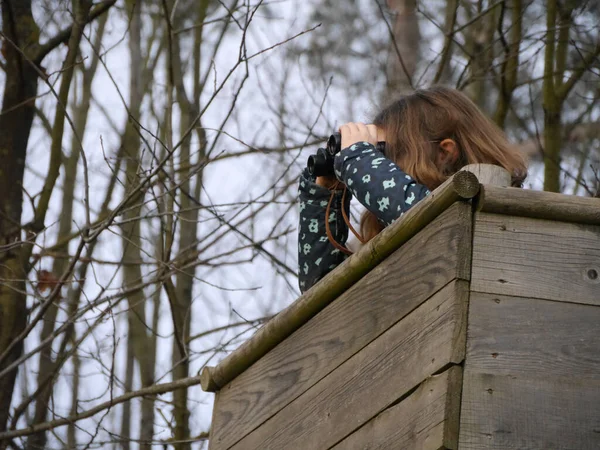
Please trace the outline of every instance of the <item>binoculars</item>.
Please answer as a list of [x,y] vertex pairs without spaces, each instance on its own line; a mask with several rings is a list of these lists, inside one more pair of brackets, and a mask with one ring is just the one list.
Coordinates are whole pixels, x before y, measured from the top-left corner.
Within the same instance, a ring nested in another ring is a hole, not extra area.
[[[334,176],[334,156],[341,151],[341,134],[337,132],[331,135],[328,140],[325,148],[319,148],[316,153],[316,154],[309,156],[307,163],[308,170],[311,175],[318,176]],[[385,153],[385,142],[378,142],[376,147],[381,153]]]

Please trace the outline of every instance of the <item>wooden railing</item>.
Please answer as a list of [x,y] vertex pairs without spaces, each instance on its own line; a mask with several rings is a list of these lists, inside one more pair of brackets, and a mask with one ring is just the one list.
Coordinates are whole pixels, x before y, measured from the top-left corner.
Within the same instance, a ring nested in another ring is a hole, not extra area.
[[202,388],[217,392],[210,438],[210,449],[309,449],[416,448],[481,449],[559,448],[600,449],[600,200],[510,188],[508,174],[495,166],[468,166],[427,197],[259,330],[253,337],[215,367],[202,371]]

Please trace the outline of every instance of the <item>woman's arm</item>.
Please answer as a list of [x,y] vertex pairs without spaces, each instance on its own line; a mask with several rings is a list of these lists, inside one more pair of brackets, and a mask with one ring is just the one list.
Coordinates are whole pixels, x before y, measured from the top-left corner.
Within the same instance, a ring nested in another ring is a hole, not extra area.
[[419,184],[392,161],[388,159],[369,142],[358,142],[344,149],[336,155],[334,164],[336,177],[344,183],[357,199],[386,226],[390,224],[400,217],[412,207],[430,193],[426,186]]
[[[305,292],[328,273],[346,259],[346,255],[334,247],[327,237],[325,225],[327,205],[330,199],[331,191],[326,188],[315,183],[315,179],[305,169],[300,178],[299,187],[299,208],[300,212],[298,242],[299,284],[301,292]],[[342,197],[343,191],[333,191],[334,196],[330,210],[329,220],[330,230],[334,239],[344,246],[348,236],[348,228],[344,221],[341,211],[342,206],[349,212],[351,194],[347,192],[344,205],[342,205]]]

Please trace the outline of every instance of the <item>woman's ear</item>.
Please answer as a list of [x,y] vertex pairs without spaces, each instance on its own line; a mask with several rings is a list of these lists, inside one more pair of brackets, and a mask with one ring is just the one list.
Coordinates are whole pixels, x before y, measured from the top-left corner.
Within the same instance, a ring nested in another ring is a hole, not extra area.
[[458,146],[453,139],[443,139],[439,144],[440,153],[438,155],[438,163],[442,165],[449,166],[454,165],[457,161],[459,157],[459,151]]

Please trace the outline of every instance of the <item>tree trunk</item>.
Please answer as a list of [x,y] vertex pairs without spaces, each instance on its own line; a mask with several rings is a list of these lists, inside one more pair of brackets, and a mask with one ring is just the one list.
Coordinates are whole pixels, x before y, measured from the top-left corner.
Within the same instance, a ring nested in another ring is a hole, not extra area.
[[[131,430],[131,402],[124,402],[122,410],[120,439],[122,440],[121,447],[122,450],[130,450]],[[123,387],[124,391],[128,392],[133,390],[133,384],[135,365],[133,344],[133,340],[128,335],[126,350],[127,348],[127,352],[125,366],[125,375]]]
[[[80,146],[77,135],[82,141],[85,133],[91,101],[91,87],[98,63],[98,56],[96,52],[91,58],[91,63],[88,69],[82,66],[83,81],[79,100],[74,91],[73,123],[75,132],[71,140],[71,153],[64,164],[65,177],[64,177],[58,235],[59,242],[71,233],[72,225],[74,195],[77,182],[77,169],[80,156]],[[56,360],[52,358],[52,346],[47,346],[40,353],[40,365],[37,377],[37,386],[47,385],[36,400],[33,424],[45,422],[47,417],[48,403],[53,390],[53,383],[48,381],[48,377],[54,377]],[[58,307],[52,304],[45,314],[41,337],[42,341],[48,338],[54,330]],[[33,435],[28,439],[27,448],[33,450],[44,447],[46,443],[46,435],[44,431]],[[58,257],[53,260],[52,274],[57,278],[61,276],[67,268],[69,261],[66,257]],[[106,15],[100,20],[94,47],[99,53],[104,29],[108,16]],[[56,248],[57,253],[68,254],[68,243]]]
[[[129,332],[128,339],[139,368],[142,387],[148,387],[154,383],[155,350],[147,332],[145,295],[142,289],[128,296],[128,322]],[[135,120],[139,120],[145,88],[143,72],[144,62],[141,45],[141,11],[142,3],[129,1],[128,8],[130,12],[129,33],[129,47],[131,60],[130,71],[130,87],[129,110],[131,115]],[[127,208],[123,218],[130,221],[122,226],[123,259],[130,261],[141,261],[141,220],[134,220],[140,217],[143,198],[139,198],[137,203]],[[137,187],[138,179],[138,170],[140,163],[140,152],[141,142],[138,130],[134,127],[134,121],[128,120],[121,144],[126,153],[126,176],[125,191],[129,192]],[[150,398],[142,398],[140,425],[140,450],[151,449],[154,429],[154,400]],[[137,264],[125,264],[123,267],[124,287],[137,284],[142,278],[141,266]]]
[[[197,245],[198,217],[202,179],[202,171],[192,172],[190,147],[191,143],[191,135],[182,142],[180,153],[180,164],[191,168],[182,172],[180,180],[179,203],[181,212],[179,216],[179,257],[185,257],[186,253],[195,251]],[[189,373],[189,357],[181,353],[182,345],[188,351],[192,310],[193,286],[195,275],[195,266],[179,271],[176,277],[175,303],[173,317],[178,322],[175,327],[180,333],[173,342],[173,380],[187,377]],[[194,68],[194,81],[192,90],[194,101],[187,95],[183,78],[183,70],[178,40],[174,40],[171,57],[177,100],[181,111],[180,134],[183,135],[199,113],[201,53],[203,37],[203,27],[198,27],[195,33],[192,51]],[[187,405],[188,393],[186,389],[174,391],[174,416],[176,422],[174,440],[180,442],[174,445],[177,450],[190,450],[189,410]],[[205,135],[200,122],[196,126],[200,160],[204,157]],[[198,21],[203,24],[209,2],[204,0],[198,3]],[[195,177],[195,188],[192,192],[192,181]]]
[[[187,350],[191,319],[191,305],[193,282],[195,271],[194,268],[179,271],[176,277],[175,304],[172,305],[176,331],[174,337],[172,362],[174,367],[173,372],[173,381],[187,377],[189,373],[189,359],[187,354],[182,354],[181,349],[182,345]],[[181,175],[179,197],[180,212],[178,216],[179,222],[179,256],[183,255],[182,249],[192,250],[191,246],[196,240],[197,228],[194,209],[189,197],[191,184],[189,171],[183,171]],[[180,450],[190,450],[190,443],[185,441],[190,439],[189,424],[190,413],[187,404],[188,394],[187,389],[174,390],[175,442],[175,449]],[[191,123],[189,102],[180,84],[176,89],[178,102],[181,110],[180,127],[180,132],[184,134]],[[190,151],[190,136],[182,144],[180,148],[180,162],[182,166],[189,165]],[[174,47],[172,59],[177,77],[182,76],[178,45]]]
[[[465,30],[465,47],[467,50],[469,58],[469,78],[465,92],[480,108],[486,110],[489,105],[489,98],[486,94],[486,82],[493,64],[493,48],[492,44],[500,9],[496,7],[479,18]],[[476,14],[481,14],[484,9],[485,2],[478,0]]]
[[[522,26],[523,6],[521,0],[513,0],[510,4],[511,16],[509,37],[509,41],[504,49],[504,59],[501,66],[501,72],[499,76],[499,82],[500,86],[497,105],[494,115],[494,120],[500,128],[504,128],[506,119],[512,100],[513,93],[516,87],[518,74],[520,49],[522,37]],[[506,8],[505,4],[502,4],[499,22],[499,28],[503,28],[503,20]]]
[[[3,32],[7,39],[3,40],[2,52],[6,61],[5,82],[0,120],[0,193],[0,246],[6,249],[0,255],[0,355],[4,352],[25,327],[27,318],[26,291],[26,271],[21,253],[21,218],[23,194],[22,189],[27,146],[35,109],[35,99],[37,91],[37,72],[31,63],[25,60],[19,49],[25,52],[36,49],[38,44],[39,30],[33,19],[30,0],[2,0],[2,14]],[[6,430],[17,369],[0,379],[0,431]],[[0,365],[1,370],[18,358],[22,351],[22,342],[13,347],[8,356]],[[7,443],[0,442],[0,449]]]
[[556,56],[555,35],[555,28],[557,16],[557,0],[548,0],[547,9],[547,27],[546,44],[544,58],[543,102],[544,118],[544,190],[552,192],[560,192],[560,151],[562,135],[561,130],[561,102],[557,96],[555,80],[556,74],[554,73],[555,69]]
[[440,83],[444,84],[451,78],[452,70],[450,62],[452,58],[455,35],[454,31],[456,24],[459,6],[459,0],[449,0],[446,4],[444,27],[444,31],[445,35],[444,39],[444,43],[441,54],[439,65],[433,80],[434,85]]
[[393,97],[412,91],[417,66],[420,56],[420,45],[421,39],[416,0],[387,0],[387,6],[396,15],[392,25],[393,37],[387,63],[387,81],[386,98]]

